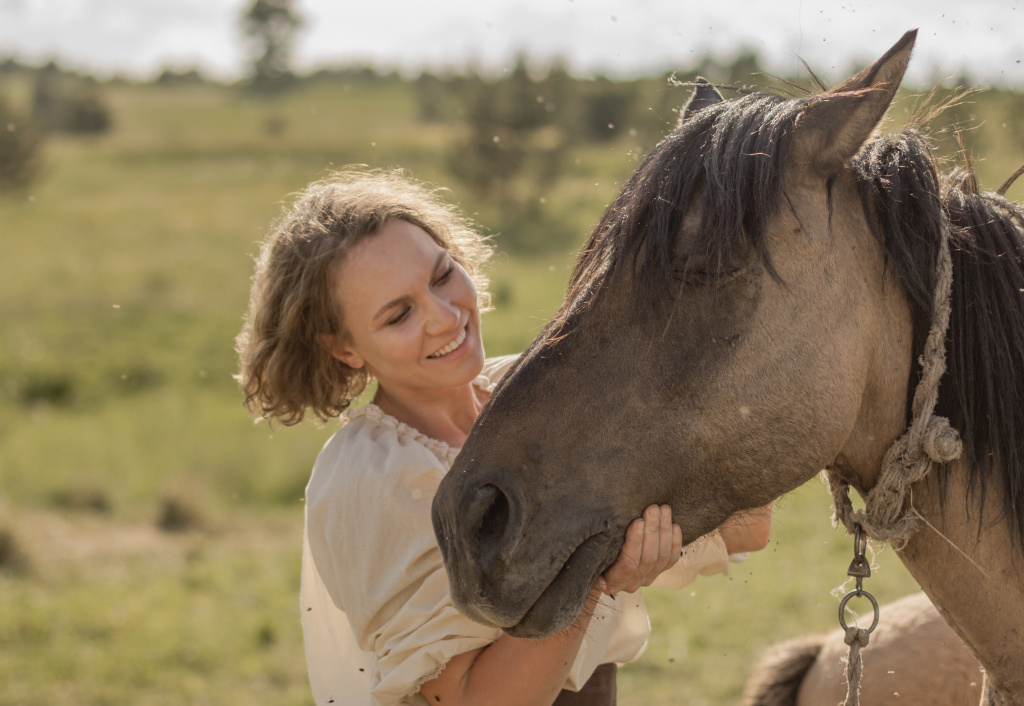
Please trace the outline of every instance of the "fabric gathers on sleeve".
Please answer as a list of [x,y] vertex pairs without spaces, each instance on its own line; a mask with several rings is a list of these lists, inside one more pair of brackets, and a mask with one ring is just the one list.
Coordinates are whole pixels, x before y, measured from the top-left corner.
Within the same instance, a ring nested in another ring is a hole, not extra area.
[[679,562],[656,578],[652,585],[660,588],[678,589],[693,583],[699,575],[728,574],[730,557],[720,533],[716,530],[683,547]]

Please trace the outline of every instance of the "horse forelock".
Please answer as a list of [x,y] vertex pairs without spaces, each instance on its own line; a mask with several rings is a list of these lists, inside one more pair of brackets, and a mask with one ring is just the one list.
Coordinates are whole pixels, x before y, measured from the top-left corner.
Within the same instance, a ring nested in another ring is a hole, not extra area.
[[701,211],[698,233],[690,255],[725,263],[739,248],[751,246],[774,275],[766,238],[767,224],[778,209],[783,197],[783,171],[789,150],[792,127],[806,102],[766,93],[754,93],[733,101],[720,103],[697,112],[650,152],[607,210],[580,253],[564,304],[555,317],[552,332],[562,336],[567,326],[596,301],[608,281],[618,272],[626,270],[633,286],[635,312],[648,315],[672,298],[664,295],[672,290],[676,240],[688,211],[696,205]]

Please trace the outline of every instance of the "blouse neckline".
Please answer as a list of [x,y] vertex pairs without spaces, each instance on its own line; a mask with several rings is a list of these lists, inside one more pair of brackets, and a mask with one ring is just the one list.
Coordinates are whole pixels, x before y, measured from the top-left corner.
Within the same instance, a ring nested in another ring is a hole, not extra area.
[[[415,442],[425,447],[441,461],[450,467],[461,448],[452,446],[446,442],[433,438],[404,422],[387,413],[375,403],[370,402],[358,409],[346,411],[343,417],[343,424],[355,419],[364,418],[378,424],[395,430],[398,436]],[[481,373],[471,382],[474,386],[488,393],[492,391],[496,383],[491,381],[487,375]]]

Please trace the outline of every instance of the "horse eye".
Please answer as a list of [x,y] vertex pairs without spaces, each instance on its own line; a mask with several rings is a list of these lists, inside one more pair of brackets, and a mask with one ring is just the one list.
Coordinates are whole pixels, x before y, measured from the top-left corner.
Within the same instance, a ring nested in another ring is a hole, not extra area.
[[724,285],[744,273],[744,268],[726,266],[719,269],[710,269],[703,267],[686,267],[675,270],[676,277],[685,285],[694,287],[699,286]]

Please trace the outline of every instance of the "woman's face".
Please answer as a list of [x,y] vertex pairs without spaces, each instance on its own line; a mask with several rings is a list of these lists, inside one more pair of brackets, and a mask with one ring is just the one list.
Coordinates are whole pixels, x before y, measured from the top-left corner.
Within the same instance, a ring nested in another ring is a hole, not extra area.
[[367,367],[389,394],[418,393],[468,384],[480,373],[484,360],[476,288],[466,271],[421,228],[404,220],[391,220],[375,235],[365,238],[350,251],[338,270],[334,294],[349,338],[332,341],[332,355],[354,368]]

